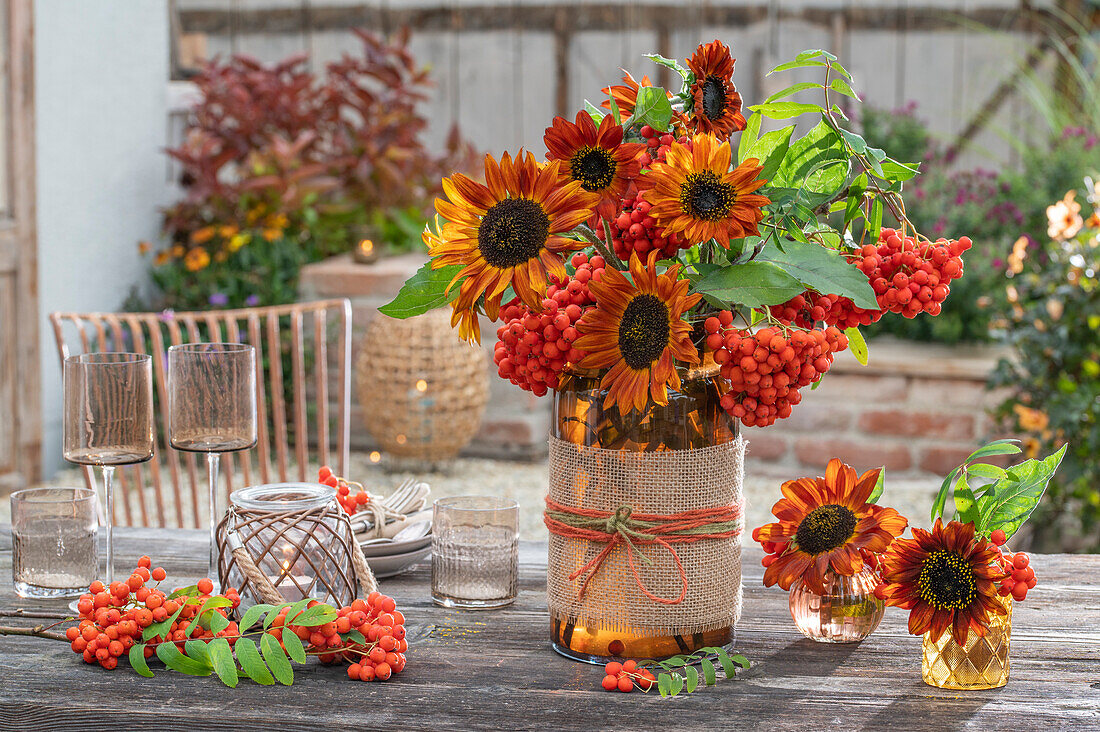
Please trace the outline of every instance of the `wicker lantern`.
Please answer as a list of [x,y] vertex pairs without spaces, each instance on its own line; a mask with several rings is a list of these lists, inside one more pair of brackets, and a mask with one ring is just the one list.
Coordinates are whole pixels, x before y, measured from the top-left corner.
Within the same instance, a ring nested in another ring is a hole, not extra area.
[[379,314],[372,320],[362,340],[356,370],[359,403],[363,411],[366,429],[382,449],[395,456],[435,462],[456,457],[477,432],[488,400],[489,388],[485,357],[482,350],[461,340],[450,326],[450,309],[443,308],[404,321]]

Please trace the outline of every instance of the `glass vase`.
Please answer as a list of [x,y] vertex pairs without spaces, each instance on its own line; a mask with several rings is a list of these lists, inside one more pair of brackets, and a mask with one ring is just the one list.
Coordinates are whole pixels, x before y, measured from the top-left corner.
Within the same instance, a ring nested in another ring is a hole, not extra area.
[[790,611],[796,627],[806,637],[815,641],[829,643],[850,643],[862,641],[877,628],[884,614],[885,604],[873,594],[879,579],[865,565],[861,571],[852,576],[840,576],[831,571],[827,572],[824,582],[825,594],[816,593],[801,579],[791,588],[789,598]]
[[977,690],[997,688],[1007,684],[1009,673],[1009,652],[1011,631],[1012,597],[998,598],[1006,609],[1006,614],[992,616],[985,636],[979,636],[971,630],[964,645],[958,645],[948,628],[935,642],[927,633],[923,636],[922,675],[924,682],[932,686],[954,690]]
[[[663,406],[650,402],[647,409],[623,417],[615,406],[604,410],[603,403],[607,392],[600,387],[600,373],[594,371],[567,373],[562,378],[552,401],[551,436],[584,447],[639,452],[669,451],[711,447],[734,441],[738,435],[736,423],[728,417],[719,403],[724,388],[716,366],[709,358],[700,368],[680,371],[682,383],[680,391],[669,390],[669,403]],[[555,651],[573,659],[597,663],[626,658],[660,659],[679,654],[689,654],[701,648],[726,646],[733,641],[733,624],[704,632],[653,633],[624,616],[613,628],[579,618],[572,618],[551,609],[551,641]],[[735,584],[739,598],[740,574],[723,579]],[[586,602],[600,602],[590,595]]]

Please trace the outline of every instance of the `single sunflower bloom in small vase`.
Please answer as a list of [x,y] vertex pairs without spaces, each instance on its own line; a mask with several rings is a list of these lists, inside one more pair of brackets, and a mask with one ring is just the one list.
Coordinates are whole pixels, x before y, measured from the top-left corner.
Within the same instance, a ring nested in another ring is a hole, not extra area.
[[825,476],[814,478],[803,477],[784,483],[781,488],[784,497],[775,504],[771,512],[780,520],[753,530],[753,539],[760,542],[771,542],[786,547],[765,570],[764,586],[778,585],[786,591],[801,578],[817,594],[826,594],[825,577],[830,570],[840,575],[851,576],[862,570],[864,562],[862,550],[875,554],[883,552],[906,528],[908,521],[895,510],[868,502],[878,480],[879,469],[871,470],[858,477],[855,470],[835,457],[828,463]]
[[640,177],[637,182],[643,197],[651,206],[650,214],[667,234],[679,233],[693,245],[714,238],[728,250],[730,239],[759,234],[758,224],[765,217],[761,208],[771,202],[769,198],[753,192],[767,183],[757,177],[763,169],[756,158],[749,158],[731,171],[730,166],[732,151],[729,141],[722,142],[710,135],[696,135],[689,145],[673,142],[664,163],[656,163],[650,172]]
[[735,131],[743,130],[746,126],[746,119],[742,113],[742,99],[732,82],[735,60],[731,55],[730,49],[716,39],[710,43],[699,46],[686,62],[696,79],[689,89],[693,104],[691,119],[695,131],[712,134],[727,139]]
[[618,214],[622,199],[630,182],[639,175],[641,168],[639,157],[646,145],[638,143],[623,143],[623,126],[615,124],[610,115],[604,116],[598,128],[590,114],[583,110],[577,113],[575,124],[556,116],[544,136],[548,159],[562,161],[559,170],[562,184],[578,181],[583,189],[600,197],[596,210],[601,217],[610,220]]
[[949,629],[956,643],[965,645],[969,631],[984,637],[992,616],[1007,614],[1003,601],[999,598],[997,584],[1009,576],[999,567],[1000,550],[995,544],[975,535],[975,524],[952,521],[945,525],[937,518],[931,532],[916,528],[911,529],[913,538],[896,540],[884,556],[882,576],[886,584],[882,595],[886,604],[910,610],[908,626],[910,634],[919,635],[929,633],[932,641],[937,640]]
[[487,154],[485,161],[485,185],[459,173],[441,181],[447,199],[435,199],[436,210],[446,221],[438,235],[426,229],[423,238],[429,249],[434,270],[451,264],[464,266],[452,280],[447,291],[460,281],[459,294],[453,305],[452,322],[465,322],[470,333],[468,310],[472,311],[481,295],[485,295],[485,312],[490,319],[497,320],[502,296],[510,284],[522,301],[530,307],[540,309],[549,274],[563,280],[567,275],[561,254],[581,249],[585,243],[559,235],[573,229],[589,217],[598,200],[597,196],[582,189],[578,181],[560,185],[558,160],[540,167],[532,154],[521,151],[514,160],[505,152],[499,163]]
[[691,340],[692,326],[681,317],[702,299],[700,294],[688,295],[689,281],[678,279],[679,266],[671,267],[661,274],[656,271],[657,252],[653,251],[644,264],[635,252],[630,258],[629,268],[633,284],[619,271],[609,267],[604,270],[601,280],[588,283],[597,305],[578,322],[577,329],[582,335],[574,342],[577,349],[588,353],[578,364],[580,368],[608,369],[600,384],[607,392],[604,409],[616,404],[621,414],[644,409],[651,399],[662,406],[668,403],[668,388],[681,389],[681,380],[676,368],[677,363],[698,364],[700,355]]

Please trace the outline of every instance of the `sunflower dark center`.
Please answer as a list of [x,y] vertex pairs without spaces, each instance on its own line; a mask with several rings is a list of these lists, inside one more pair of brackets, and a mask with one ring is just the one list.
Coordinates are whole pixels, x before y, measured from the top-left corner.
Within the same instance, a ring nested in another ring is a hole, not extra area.
[[659,358],[668,344],[670,331],[668,306],[654,294],[641,294],[635,296],[628,304],[621,318],[618,334],[618,344],[626,364],[633,369],[643,369],[648,367]]
[[726,106],[726,98],[725,85],[719,77],[708,76],[702,86],[702,111],[709,120],[717,120],[724,114]]
[[854,533],[857,523],[856,515],[846,507],[835,504],[827,504],[813,509],[802,521],[797,529],[796,539],[798,548],[810,555],[816,555],[842,546]]
[[610,186],[613,182],[617,166],[611,151],[600,147],[584,146],[575,152],[569,161],[571,177],[575,180],[579,181],[584,189],[590,191],[600,191]]
[[478,228],[478,247],[482,256],[488,264],[499,269],[516,266],[538,256],[549,235],[550,221],[542,207],[535,201],[523,198],[508,198],[498,202],[487,211]]
[[970,606],[977,597],[977,586],[974,574],[969,562],[959,554],[943,550],[932,551],[923,562],[917,583],[920,596],[923,600],[937,609],[963,609]]
[[736,199],[736,192],[731,184],[723,182],[714,171],[704,170],[687,174],[685,182],[681,185],[680,198],[681,209],[687,214],[698,219],[717,221],[727,217]]

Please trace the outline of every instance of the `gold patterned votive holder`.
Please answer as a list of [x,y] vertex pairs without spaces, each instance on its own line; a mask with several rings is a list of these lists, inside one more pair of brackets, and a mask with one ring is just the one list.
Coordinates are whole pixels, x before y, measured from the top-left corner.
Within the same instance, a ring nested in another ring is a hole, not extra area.
[[1000,598],[1007,611],[1005,615],[993,616],[984,637],[971,631],[964,646],[960,646],[954,639],[950,630],[944,632],[938,640],[932,641],[927,633],[923,638],[922,676],[925,683],[941,688],[956,690],[977,690],[997,688],[1006,685],[1009,675],[1009,651],[1011,631],[1012,598]]

